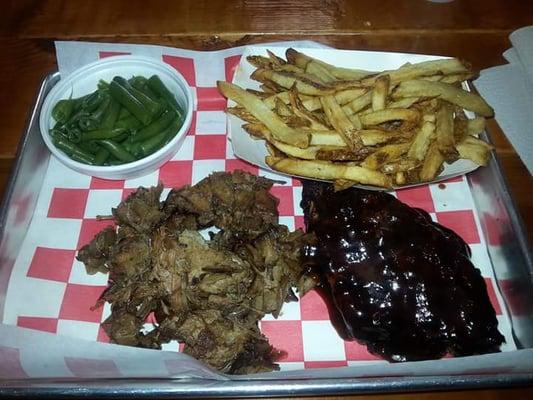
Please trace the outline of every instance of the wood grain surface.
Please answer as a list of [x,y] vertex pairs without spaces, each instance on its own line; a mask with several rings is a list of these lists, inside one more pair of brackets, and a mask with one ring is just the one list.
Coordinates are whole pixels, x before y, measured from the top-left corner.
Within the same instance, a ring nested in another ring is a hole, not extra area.
[[[438,3],[425,0],[390,0],[368,1],[328,0],[280,0],[203,1],[124,0],[108,1],[13,0],[2,2],[3,10],[0,17],[0,130],[0,192],[4,188],[20,137],[23,132],[36,93],[43,76],[57,69],[53,40],[76,40],[156,44],[201,50],[212,50],[241,45],[279,40],[310,39],[339,48],[384,51],[397,51],[455,56],[470,61],[476,70],[503,63],[501,53],[511,46],[507,36],[518,27],[533,24],[533,1],[477,0],[457,0],[446,3]],[[531,239],[533,235],[533,196],[531,176],[495,122],[490,121],[489,130],[512,195],[517,204]],[[417,399],[463,399],[473,396],[480,399],[533,398],[533,389],[513,389],[414,394],[407,397]],[[404,395],[352,396],[358,399],[401,399]]]

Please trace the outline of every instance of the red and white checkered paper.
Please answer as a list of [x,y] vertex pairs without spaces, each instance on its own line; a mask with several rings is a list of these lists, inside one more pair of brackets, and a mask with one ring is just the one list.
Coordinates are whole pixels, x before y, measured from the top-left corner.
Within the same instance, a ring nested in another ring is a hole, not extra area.
[[[216,89],[216,79],[230,79],[244,49],[238,48],[215,52],[198,52],[153,46],[64,42],[57,44],[59,66],[63,73],[99,58],[122,54],[148,55],[161,59],[182,73],[193,89],[197,103],[192,125],[182,147],[174,157],[157,171],[144,177],[123,181],[111,181],[85,176],[68,169],[55,159],[51,159],[31,224],[12,272],[5,303],[4,324],[96,342],[110,341],[99,324],[110,314],[108,306],[92,309],[106,285],[108,276],[101,274],[88,276],[83,265],[75,259],[76,251],[91,240],[95,234],[111,222],[96,220],[96,216],[109,214],[110,210],[139,186],[151,186],[161,182],[165,185],[164,197],[170,188],[196,183],[214,171],[232,171],[238,169],[284,182],[273,187],[271,192],[280,199],[280,221],[291,229],[303,228],[303,215],[300,205],[302,187],[298,180],[274,174],[235,158],[226,134],[225,100]],[[285,353],[280,363],[282,370],[289,371],[328,367],[365,366],[365,373],[347,368],[337,371],[334,376],[387,375],[392,367],[396,374],[410,374],[409,365],[393,366],[368,353],[365,347],[355,342],[344,342],[337,334],[329,321],[327,309],[321,298],[313,290],[298,302],[285,304],[278,320],[268,315],[260,323],[261,330],[275,347]],[[490,262],[468,185],[464,178],[460,177],[438,184],[421,186],[397,191],[395,195],[406,204],[427,210],[433,219],[457,232],[471,246],[473,263],[480,269],[486,281],[490,298],[498,316],[499,326],[507,341],[502,350],[515,350],[508,316],[495,283]],[[107,375],[132,376],[120,369],[110,349],[124,347],[107,344],[105,353],[108,357],[92,359],[93,349],[83,357],[62,357],[61,368],[78,376],[91,376],[90,370],[106,370]],[[21,376],[41,376],[44,369],[31,370],[31,359],[15,365],[9,371],[20,371]],[[18,360],[17,344],[7,345],[0,341],[1,359]],[[464,372],[466,364],[453,364],[453,359],[436,365],[437,371],[445,365],[453,371]],[[164,350],[179,351],[179,344],[173,343],[164,346]],[[182,365],[180,358],[170,365]],[[167,368],[170,374],[180,370]],[[375,372],[367,372],[370,367],[377,368]],[[79,347],[84,348],[84,342],[77,342]],[[424,366],[421,373],[431,370]],[[47,340],[54,336],[46,335]]]

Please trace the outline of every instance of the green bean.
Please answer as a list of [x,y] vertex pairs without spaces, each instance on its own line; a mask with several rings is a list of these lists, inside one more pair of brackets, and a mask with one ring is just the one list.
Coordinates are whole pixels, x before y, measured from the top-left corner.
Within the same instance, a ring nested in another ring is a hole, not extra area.
[[165,113],[158,119],[151,124],[141,129],[135,133],[132,137],[132,142],[141,142],[147,140],[148,138],[157,134],[169,126],[172,121],[176,118],[176,114],[172,111],[169,111]]
[[115,124],[115,128],[120,128],[130,130],[136,130],[142,127],[142,123],[136,118],[134,116],[130,116],[123,119],[118,120]]
[[151,137],[142,143],[140,147],[141,152],[143,156],[147,156],[158,150],[170,141],[176,134],[182,125],[182,123],[179,117],[175,117],[171,122],[167,128],[156,135]]
[[94,130],[98,128],[100,124],[100,121],[96,118],[91,115],[87,115],[85,116],[81,116],[79,120],[78,119],[78,124],[79,128],[83,131],[87,131]]
[[140,142],[133,143],[131,140],[128,140],[123,143],[125,149],[132,154],[137,158],[141,157],[142,155],[140,148],[142,143]]
[[122,135],[127,131],[122,128],[117,128],[115,129],[101,129],[84,132],[81,137],[81,141],[99,140],[108,139],[112,139]]
[[151,121],[151,115],[144,105],[136,98],[127,89],[117,82],[114,78],[110,85],[110,92],[114,99],[118,102],[124,107],[140,121],[145,125],[148,125]]
[[182,119],[184,114],[182,108],[177,101],[174,95],[164,84],[161,80],[158,75],[152,75],[148,80],[147,84],[150,89],[167,102]]
[[136,89],[142,92],[153,100],[158,102],[159,96],[149,88],[147,84],[148,80],[144,77],[140,76],[135,76],[129,80],[130,84]]
[[121,107],[120,110],[118,117],[118,121],[119,120],[133,116],[125,107]]
[[102,79],[100,79],[97,85],[97,88],[101,90],[104,89],[108,89],[109,87],[109,83]]
[[100,104],[101,104],[105,97],[102,91],[98,90],[95,91],[88,95],[83,97],[81,100],[81,108],[86,111],[91,112],[97,109]]
[[58,102],[53,108],[51,114],[54,119],[59,123],[66,123],[74,110],[76,104],[75,100],[69,99],[63,99],[58,101]]
[[78,126],[84,131],[88,131],[97,129],[100,127],[102,119],[106,112],[109,106],[111,100],[110,96],[106,94],[102,94],[104,100],[100,104],[97,109],[88,115],[80,117],[78,122]]
[[107,149],[103,148],[99,148],[95,155],[95,159],[94,163],[97,165],[102,165],[106,162],[110,155],[110,153]]
[[108,106],[105,113],[102,118],[100,128],[103,129],[112,129],[117,121],[119,113],[121,108],[120,104],[111,98]]
[[78,143],[81,141],[82,133],[79,129],[75,128],[67,130],[67,135],[66,135],[69,141],[70,141],[73,143]]
[[66,140],[60,138],[56,138],[53,142],[56,147],[62,151],[71,158],[77,161],[83,162],[87,164],[94,164],[95,160],[95,157],[74,144]]
[[135,157],[130,153],[121,145],[110,140],[103,140],[98,143],[110,152],[112,156],[113,156],[123,162],[130,162],[135,161]]
[[125,163],[117,159],[111,159],[106,162],[107,165],[112,166],[121,165]]
[[97,141],[86,141],[88,142],[83,142],[77,143],[77,146],[86,151],[92,154],[96,154],[99,151],[101,147],[97,144]]
[[153,117],[160,115],[163,110],[163,106],[158,102],[152,99],[142,92],[135,88],[125,79],[121,77],[114,77],[113,80],[117,82],[121,85],[139,101],[148,111]]

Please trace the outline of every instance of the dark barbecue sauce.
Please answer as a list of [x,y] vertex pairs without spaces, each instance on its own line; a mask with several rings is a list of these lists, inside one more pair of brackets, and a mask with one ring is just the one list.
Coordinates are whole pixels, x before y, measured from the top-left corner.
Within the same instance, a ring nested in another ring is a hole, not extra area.
[[454,232],[432,221],[428,213],[405,205],[390,194],[353,188],[335,193],[330,184],[304,181],[302,202],[307,230],[316,234],[318,240],[316,246],[308,246],[305,251],[305,261],[318,283],[318,290],[328,305],[331,320],[340,336],[346,340],[356,340],[366,345],[369,351],[391,361],[408,361],[440,358],[448,353],[459,356],[497,352],[504,339],[497,329],[497,320],[488,296],[484,279],[470,261],[470,250],[466,243]]

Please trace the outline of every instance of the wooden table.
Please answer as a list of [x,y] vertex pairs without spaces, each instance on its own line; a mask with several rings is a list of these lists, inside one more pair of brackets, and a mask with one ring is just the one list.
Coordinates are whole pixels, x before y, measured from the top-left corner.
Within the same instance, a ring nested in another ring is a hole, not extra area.
[[[502,52],[511,46],[507,36],[516,28],[533,24],[533,2],[494,0],[458,0],[447,3],[439,3],[422,0],[382,0],[378,1],[308,0],[174,1],[153,0],[149,1],[132,0],[99,2],[93,1],[16,0],[3,2],[4,11],[0,17],[0,130],[2,137],[0,144],[0,190],[3,190],[34,97],[42,77],[57,69],[53,44],[55,39],[159,44],[192,49],[211,50],[267,41],[309,39],[343,49],[398,51],[456,56],[470,61],[477,70],[503,63]],[[533,194],[530,175],[495,122],[490,122],[489,129],[511,190],[526,225],[530,240],[533,236]],[[511,391],[495,390],[477,392],[476,396],[489,399],[511,396],[518,398],[533,397],[533,390],[520,389]],[[440,399],[444,394],[419,394],[415,398]],[[455,399],[466,398],[468,392],[453,392],[446,395]],[[371,396],[375,398],[400,398],[395,396]]]

